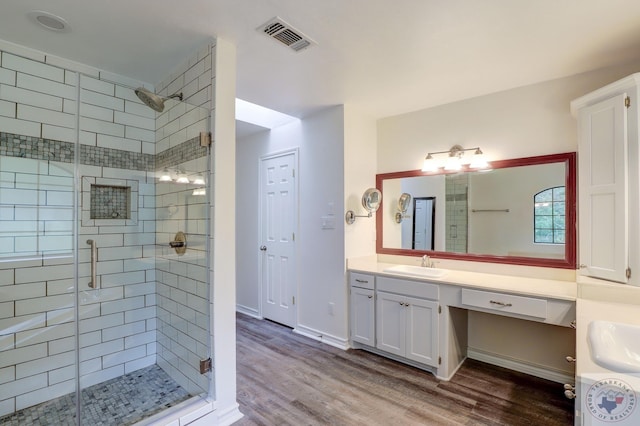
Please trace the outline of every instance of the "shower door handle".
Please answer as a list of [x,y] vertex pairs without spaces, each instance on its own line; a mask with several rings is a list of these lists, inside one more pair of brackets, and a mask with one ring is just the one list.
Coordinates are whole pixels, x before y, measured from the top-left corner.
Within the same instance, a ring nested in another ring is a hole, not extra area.
[[91,288],[97,288],[97,277],[96,273],[97,265],[97,247],[95,242],[93,239],[89,239],[85,242],[90,245],[91,255],[91,281],[87,284]]

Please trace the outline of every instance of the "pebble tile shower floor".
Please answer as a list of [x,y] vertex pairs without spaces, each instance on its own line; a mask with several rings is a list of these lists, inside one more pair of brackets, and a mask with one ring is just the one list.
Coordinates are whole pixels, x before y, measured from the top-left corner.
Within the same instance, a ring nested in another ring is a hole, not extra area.
[[[94,426],[105,425],[130,425],[190,398],[189,394],[166,374],[160,367],[154,365],[90,387],[82,391],[83,414],[81,424]],[[75,394],[70,394],[20,411],[0,419],[0,424],[4,426],[47,425],[75,425]]]

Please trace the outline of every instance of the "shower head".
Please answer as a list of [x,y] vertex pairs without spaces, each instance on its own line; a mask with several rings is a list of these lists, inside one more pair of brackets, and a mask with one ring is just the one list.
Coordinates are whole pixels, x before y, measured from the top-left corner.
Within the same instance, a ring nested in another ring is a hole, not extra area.
[[164,109],[164,101],[168,99],[176,98],[182,101],[183,97],[183,93],[177,93],[164,98],[154,93],[143,87],[140,87],[134,90],[136,94],[141,101],[149,107],[158,112],[162,112]]

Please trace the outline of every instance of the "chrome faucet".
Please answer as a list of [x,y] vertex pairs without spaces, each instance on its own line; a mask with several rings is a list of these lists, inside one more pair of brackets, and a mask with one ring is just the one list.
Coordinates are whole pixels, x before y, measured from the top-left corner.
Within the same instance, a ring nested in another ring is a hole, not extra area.
[[430,268],[433,267],[433,263],[428,255],[423,255],[422,258],[422,267],[426,267]]

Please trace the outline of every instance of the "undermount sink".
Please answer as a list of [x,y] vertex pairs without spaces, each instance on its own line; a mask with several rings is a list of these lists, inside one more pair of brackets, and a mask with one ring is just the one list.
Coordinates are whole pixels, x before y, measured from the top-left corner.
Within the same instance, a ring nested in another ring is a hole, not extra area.
[[604,321],[592,321],[589,325],[587,335],[592,359],[596,364],[613,371],[623,373],[640,373],[640,326],[635,326],[627,324]]
[[384,272],[388,272],[419,277],[434,278],[440,278],[447,274],[448,271],[444,269],[425,267],[416,266],[408,265],[395,265],[397,266],[390,267],[383,270]]

